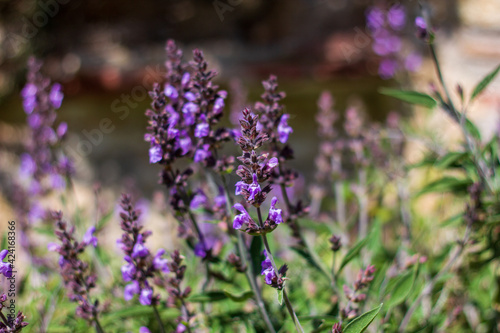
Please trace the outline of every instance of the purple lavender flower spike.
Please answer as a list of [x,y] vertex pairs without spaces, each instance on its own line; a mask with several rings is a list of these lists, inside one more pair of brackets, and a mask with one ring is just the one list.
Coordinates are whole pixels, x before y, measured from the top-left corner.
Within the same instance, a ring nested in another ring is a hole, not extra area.
[[387,20],[390,26],[395,30],[401,30],[404,26],[406,22],[406,17],[403,5],[397,4],[390,8],[387,14]]
[[424,18],[419,16],[420,17],[416,17],[415,21],[415,25],[417,29],[417,34],[418,38],[424,40],[428,38],[429,34],[427,23]]
[[274,221],[274,223],[279,224],[283,222],[282,214],[282,210],[280,209],[276,209],[276,205],[278,200],[277,197],[273,197],[271,201],[271,206],[269,210],[268,219],[272,221]]
[[134,281],[126,286],[125,285],[124,292],[124,298],[126,301],[130,301],[134,296],[134,295],[139,293],[140,291],[140,286],[138,281],[134,280]]
[[56,109],[60,108],[61,104],[64,97],[63,93],[61,91],[61,85],[57,83],[55,83],[52,87],[52,88],[49,95],[49,99],[55,109]]
[[196,100],[196,98],[195,94],[189,91],[184,94],[184,97],[187,101],[192,102]]
[[234,208],[240,212],[241,214],[235,216],[233,223],[233,228],[238,230],[242,228],[243,224],[248,223],[251,221],[251,217],[243,206],[242,204],[237,203],[232,207]]
[[61,122],[58,126],[56,131],[57,135],[59,138],[63,138],[67,132],[68,126],[66,122]]
[[190,81],[191,75],[190,77],[190,73],[186,72],[185,72],[182,77],[181,81],[181,85],[185,88],[187,87]]
[[194,248],[194,254],[199,257],[204,258],[207,256],[207,250],[204,244],[200,242],[196,244]]
[[159,162],[162,160],[163,156],[162,150],[160,145],[154,144],[149,150],[149,160],[151,164],[154,164]]
[[189,102],[183,105],[182,111],[184,118],[185,125],[190,126],[194,124],[195,122],[195,116],[199,111],[199,106],[193,102]]
[[141,328],[140,326],[139,333],[151,333],[151,332],[147,327],[143,326]]
[[256,195],[258,195],[262,191],[260,186],[258,182],[257,175],[255,174],[253,174],[253,180],[252,184],[249,185],[247,189],[250,195],[249,198],[249,200],[254,200]]
[[147,287],[147,288],[142,289],[141,294],[140,292],[139,300],[142,305],[151,305],[152,303],[153,291],[151,288]]
[[162,258],[162,257],[165,253],[165,250],[163,249],[159,249],[156,254],[153,260],[153,265],[155,269],[161,271],[165,273],[168,273],[169,271],[168,265],[168,261],[166,258]]
[[216,114],[218,114],[222,112],[225,105],[224,100],[223,98],[219,97],[215,100],[213,111]]
[[175,333],[184,333],[187,329],[185,325],[181,323],[179,323],[176,328],[176,329]]
[[85,234],[83,238],[83,243],[90,245],[90,244],[94,247],[98,246],[97,245],[97,239],[94,235],[95,231],[96,233],[96,229],[94,226],[90,226],[92,227],[89,227]]
[[283,114],[278,125],[278,127],[279,141],[282,143],[286,143],[290,134],[294,131],[293,130],[287,123],[287,122],[289,118],[289,114]]
[[56,243],[52,242],[51,242],[47,244],[47,247],[48,251],[54,252],[58,252],[60,248],[60,245]]
[[[239,195],[241,194],[243,189],[247,190],[249,185],[247,184],[243,181],[238,181],[235,185],[235,195]],[[240,168],[241,167],[237,168],[240,169]]]
[[0,251],[0,274],[4,274],[3,275],[8,278],[12,277],[12,268],[10,263],[4,263],[3,261],[8,254],[10,252],[6,249]]

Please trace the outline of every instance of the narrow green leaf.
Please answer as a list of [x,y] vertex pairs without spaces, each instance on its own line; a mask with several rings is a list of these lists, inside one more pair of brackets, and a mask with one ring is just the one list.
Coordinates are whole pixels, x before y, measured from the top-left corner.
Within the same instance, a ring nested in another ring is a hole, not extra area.
[[455,193],[460,192],[465,193],[467,189],[473,182],[469,179],[461,179],[447,176],[432,182],[426,185],[421,191],[417,193],[417,197],[418,196],[428,193],[437,192],[453,192]]
[[283,288],[282,290],[278,290],[277,288],[277,295],[278,303],[281,305],[283,305]]
[[470,100],[471,101],[481,93],[494,79],[500,70],[500,65],[487,75],[478,83],[474,89],[472,94]]
[[476,126],[470,119],[466,119],[465,126],[467,130],[467,132],[477,140],[481,140],[481,134],[479,130]]
[[421,105],[431,109],[437,106],[437,101],[430,96],[426,94],[414,91],[406,91],[388,88],[380,88],[379,91],[381,94],[396,98],[403,101],[407,102],[411,104]]
[[346,333],[361,333],[365,331],[367,327],[371,324],[376,317],[380,311],[383,305],[383,303],[378,306],[378,307],[371,310],[361,315],[353,320],[344,328],[343,332]]
[[413,287],[418,271],[418,264],[414,266],[413,272],[408,273],[400,278],[396,284],[393,291],[392,291],[388,306],[391,307],[396,306],[404,302],[411,291]]
[[209,291],[209,292],[193,295],[187,300],[190,302],[204,303],[207,302],[215,302],[219,301],[226,300],[228,297],[225,292],[221,291]]
[[361,240],[352,247],[344,257],[341,263],[338,271],[337,274],[339,274],[346,265],[359,254],[363,247],[367,244],[368,238],[367,236],[366,238],[365,238]]
[[223,290],[224,294],[230,299],[235,302],[243,302],[253,297],[254,294],[253,291],[247,291],[243,293],[240,295],[235,295],[225,290]]
[[457,164],[460,160],[467,157],[469,153],[465,152],[450,152],[440,158],[435,162],[434,166],[439,168],[441,169],[445,169],[451,166],[453,166]]
[[103,216],[101,218],[97,223],[96,227],[98,231],[99,230],[102,229],[111,219],[113,217],[114,211],[115,210],[111,210],[108,212]]

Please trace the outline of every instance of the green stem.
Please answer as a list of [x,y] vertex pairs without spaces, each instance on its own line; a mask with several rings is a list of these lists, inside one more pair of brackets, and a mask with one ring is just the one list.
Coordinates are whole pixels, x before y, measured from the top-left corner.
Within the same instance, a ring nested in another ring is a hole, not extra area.
[[[244,242],[242,233],[237,231],[237,249],[239,256],[242,260],[242,264],[246,267],[245,275],[250,286],[254,294],[255,299],[256,303],[269,332],[274,333],[276,332],[273,326],[261,295],[261,291],[258,286],[257,283],[251,262],[249,263],[247,256],[248,252],[249,252]],[[224,191],[226,199],[226,207],[229,217],[232,217],[232,210],[233,202],[232,198],[229,194],[227,181],[225,177],[221,175]],[[230,225],[228,221],[228,228],[230,228]]]
[[[304,333],[304,331],[293,308],[291,303],[288,298],[285,287],[283,284],[283,295],[287,309],[294,323],[296,330],[300,333]],[[266,251],[267,255],[270,260],[276,275],[279,274],[268,242],[266,234],[261,234]],[[263,222],[260,207],[257,207],[258,219],[259,225],[263,227]]]
[[[97,315],[94,319],[96,331],[98,333],[104,333],[104,331],[101,325],[100,324],[99,320],[97,319]],[[163,331],[162,333],[164,333]]]
[[157,309],[156,305],[151,306],[153,307],[154,312],[156,319],[157,320],[160,327],[160,329],[161,333],[165,333],[165,330],[159,313]]

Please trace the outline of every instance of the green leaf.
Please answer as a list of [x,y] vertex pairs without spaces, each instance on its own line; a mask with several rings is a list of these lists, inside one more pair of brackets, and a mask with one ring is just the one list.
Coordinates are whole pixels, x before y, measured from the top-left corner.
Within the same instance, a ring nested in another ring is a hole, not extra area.
[[413,271],[408,273],[400,278],[396,284],[393,291],[392,291],[390,300],[388,306],[391,307],[398,305],[405,301],[412,289],[418,272],[418,264],[416,264]]
[[383,305],[383,303],[378,306],[378,307],[371,310],[361,315],[353,320],[344,328],[343,332],[346,333],[360,333],[365,331],[367,327],[371,324],[376,317],[380,311]]
[[467,132],[477,140],[481,140],[481,134],[479,130],[476,126],[470,119],[466,119],[465,126],[467,130]]
[[253,297],[254,294],[253,291],[247,291],[243,293],[240,295],[235,295],[225,290],[223,290],[224,294],[230,299],[235,302],[243,302]]
[[437,102],[435,99],[430,96],[426,94],[414,91],[406,91],[388,88],[380,88],[379,91],[381,94],[396,98],[411,104],[421,105],[431,109],[437,106]]
[[346,265],[359,254],[363,247],[367,244],[368,238],[367,236],[366,238],[365,238],[361,240],[352,247],[344,257],[341,263],[338,271],[337,274],[339,274]]
[[277,295],[278,303],[281,305],[283,305],[283,289],[279,290],[277,288]]
[[96,225],[96,229],[99,230],[103,228],[111,219],[113,217],[114,211],[115,210],[111,210],[105,214],[97,223]]
[[193,295],[187,300],[190,302],[196,302],[200,303],[211,302],[215,302],[219,301],[226,300],[228,297],[224,291],[207,291],[209,292]]
[[421,191],[417,193],[417,197],[418,196],[428,193],[437,192],[452,192],[456,193],[459,192],[466,193],[467,189],[473,182],[469,179],[461,179],[447,176],[432,182],[426,185]]
[[470,100],[471,101],[481,93],[494,79],[500,70],[500,65],[487,75],[478,83],[474,89],[472,94]]
[[445,169],[451,166],[453,166],[457,164],[460,160],[468,156],[468,152],[450,152],[440,158],[435,162],[434,166],[441,169]]

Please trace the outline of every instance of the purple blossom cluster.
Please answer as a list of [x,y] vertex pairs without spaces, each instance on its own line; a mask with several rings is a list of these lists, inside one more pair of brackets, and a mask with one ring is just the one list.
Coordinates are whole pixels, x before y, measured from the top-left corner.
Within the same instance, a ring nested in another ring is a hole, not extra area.
[[[236,183],[236,189],[235,194],[243,196],[246,202],[256,207],[260,207],[265,200],[267,195],[272,189],[271,185],[260,186],[270,180],[272,172],[278,165],[278,159],[275,157],[269,158],[269,154],[266,153],[258,155],[256,151],[259,148],[269,139],[268,135],[262,130],[257,130],[258,116],[253,115],[247,108],[243,112],[243,116],[240,120],[242,134],[238,139],[238,143],[243,152],[242,156],[237,158],[243,163],[237,168],[237,173],[241,180]],[[245,226],[245,231],[252,234],[265,233],[272,231],[283,221],[281,209],[276,208],[277,198],[273,197],[271,201],[271,205],[268,216],[263,225],[258,225],[251,217],[242,204],[238,203],[233,207],[241,213],[234,217],[233,226],[236,229],[240,229]]]
[[146,239],[151,235],[150,231],[141,231],[142,227],[138,221],[140,212],[134,209],[130,195],[123,195],[121,201],[122,212],[120,213],[121,221],[121,228],[124,232],[118,242],[119,246],[125,255],[124,259],[126,262],[121,269],[123,280],[128,283],[124,290],[124,297],[126,301],[130,301],[136,294],[139,294],[139,302],[143,305],[157,305],[160,299],[159,295],[154,295],[153,287],[150,280],[160,273],[169,273],[168,263],[167,259],[163,257],[165,253],[165,249],[159,249],[154,257],[145,245]]
[[27,120],[30,130],[30,135],[27,142],[27,152],[21,155],[20,170],[20,177],[29,182],[28,189],[30,195],[38,195],[43,194],[51,190],[64,188],[66,184],[65,178],[73,172],[72,164],[62,151],[59,145],[65,137],[67,130],[67,124],[63,122],[56,126],[57,110],[61,105],[63,98],[61,85],[57,83],[51,84],[50,80],[40,73],[42,63],[31,57],[28,63],[27,83],[21,92],[24,109],[27,115]]
[[12,268],[11,264],[7,262],[8,263],[3,262],[7,256],[9,252],[7,249],[3,249],[5,250],[0,251],[0,274],[4,275],[5,277],[10,278],[12,275]]
[[91,245],[96,246],[97,240],[93,234],[96,230],[92,228],[86,233],[82,242],[78,242],[74,237],[75,227],[68,228],[67,223],[63,221],[63,214],[60,212],[53,212],[52,217],[55,222],[55,233],[61,244],[53,243],[49,243],[48,250],[60,253],[59,265],[62,278],[67,289],[70,300],[78,304],[76,312],[78,316],[91,322],[98,323],[97,319],[100,310],[98,301],[92,302],[90,292],[96,285],[97,275],[90,273],[88,264],[82,261],[79,257],[85,250],[87,246]]
[[224,127],[216,128],[222,116],[227,92],[218,88],[212,81],[217,73],[207,69],[208,65],[201,50],[193,50],[193,60],[188,65],[182,61],[182,52],[174,42],[169,40],[166,49],[168,59],[166,63],[167,73],[164,88],[157,83],[150,93],[153,100],[151,105],[153,109],[147,110],[146,115],[149,119],[145,140],[150,143],[149,157],[151,163],[157,163],[164,166],[159,181],[169,187],[176,183],[176,176],[180,173],[172,167],[176,159],[185,157],[209,167],[226,168],[228,162],[223,158],[218,160],[214,154],[215,150],[225,141],[230,140],[230,133]]
[[15,318],[9,316],[7,317],[1,312],[5,308],[9,308],[9,306],[5,304],[7,301],[7,294],[0,294],[0,333],[8,333],[21,332],[23,328],[29,325],[29,323],[25,321],[26,316],[19,310]]
[[395,76],[396,72],[403,68],[409,71],[416,72],[419,68],[422,61],[420,54],[413,51],[402,57],[403,41],[401,34],[406,25],[407,17],[405,5],[399,4],[394,4],[386,10],[384,7],[375,6],[368,9],[366,15],[366,24],[373,38],[372,48],[375,53],[382,58],[379,67],[378,72],[381,78],[385,79],[389,79]]
[[286,278],[286,273],[289,267],[285,264],[279,268],[278,272],[276,272],[272,264],[271,260],[268,255],[265,249],[263,253],[265,257],[264,261],[261,264],[262,269],[261,270],[261,275],[264,275],[265,279],[265,283],[276,289],[281,290],[284,286],[284,282]]

